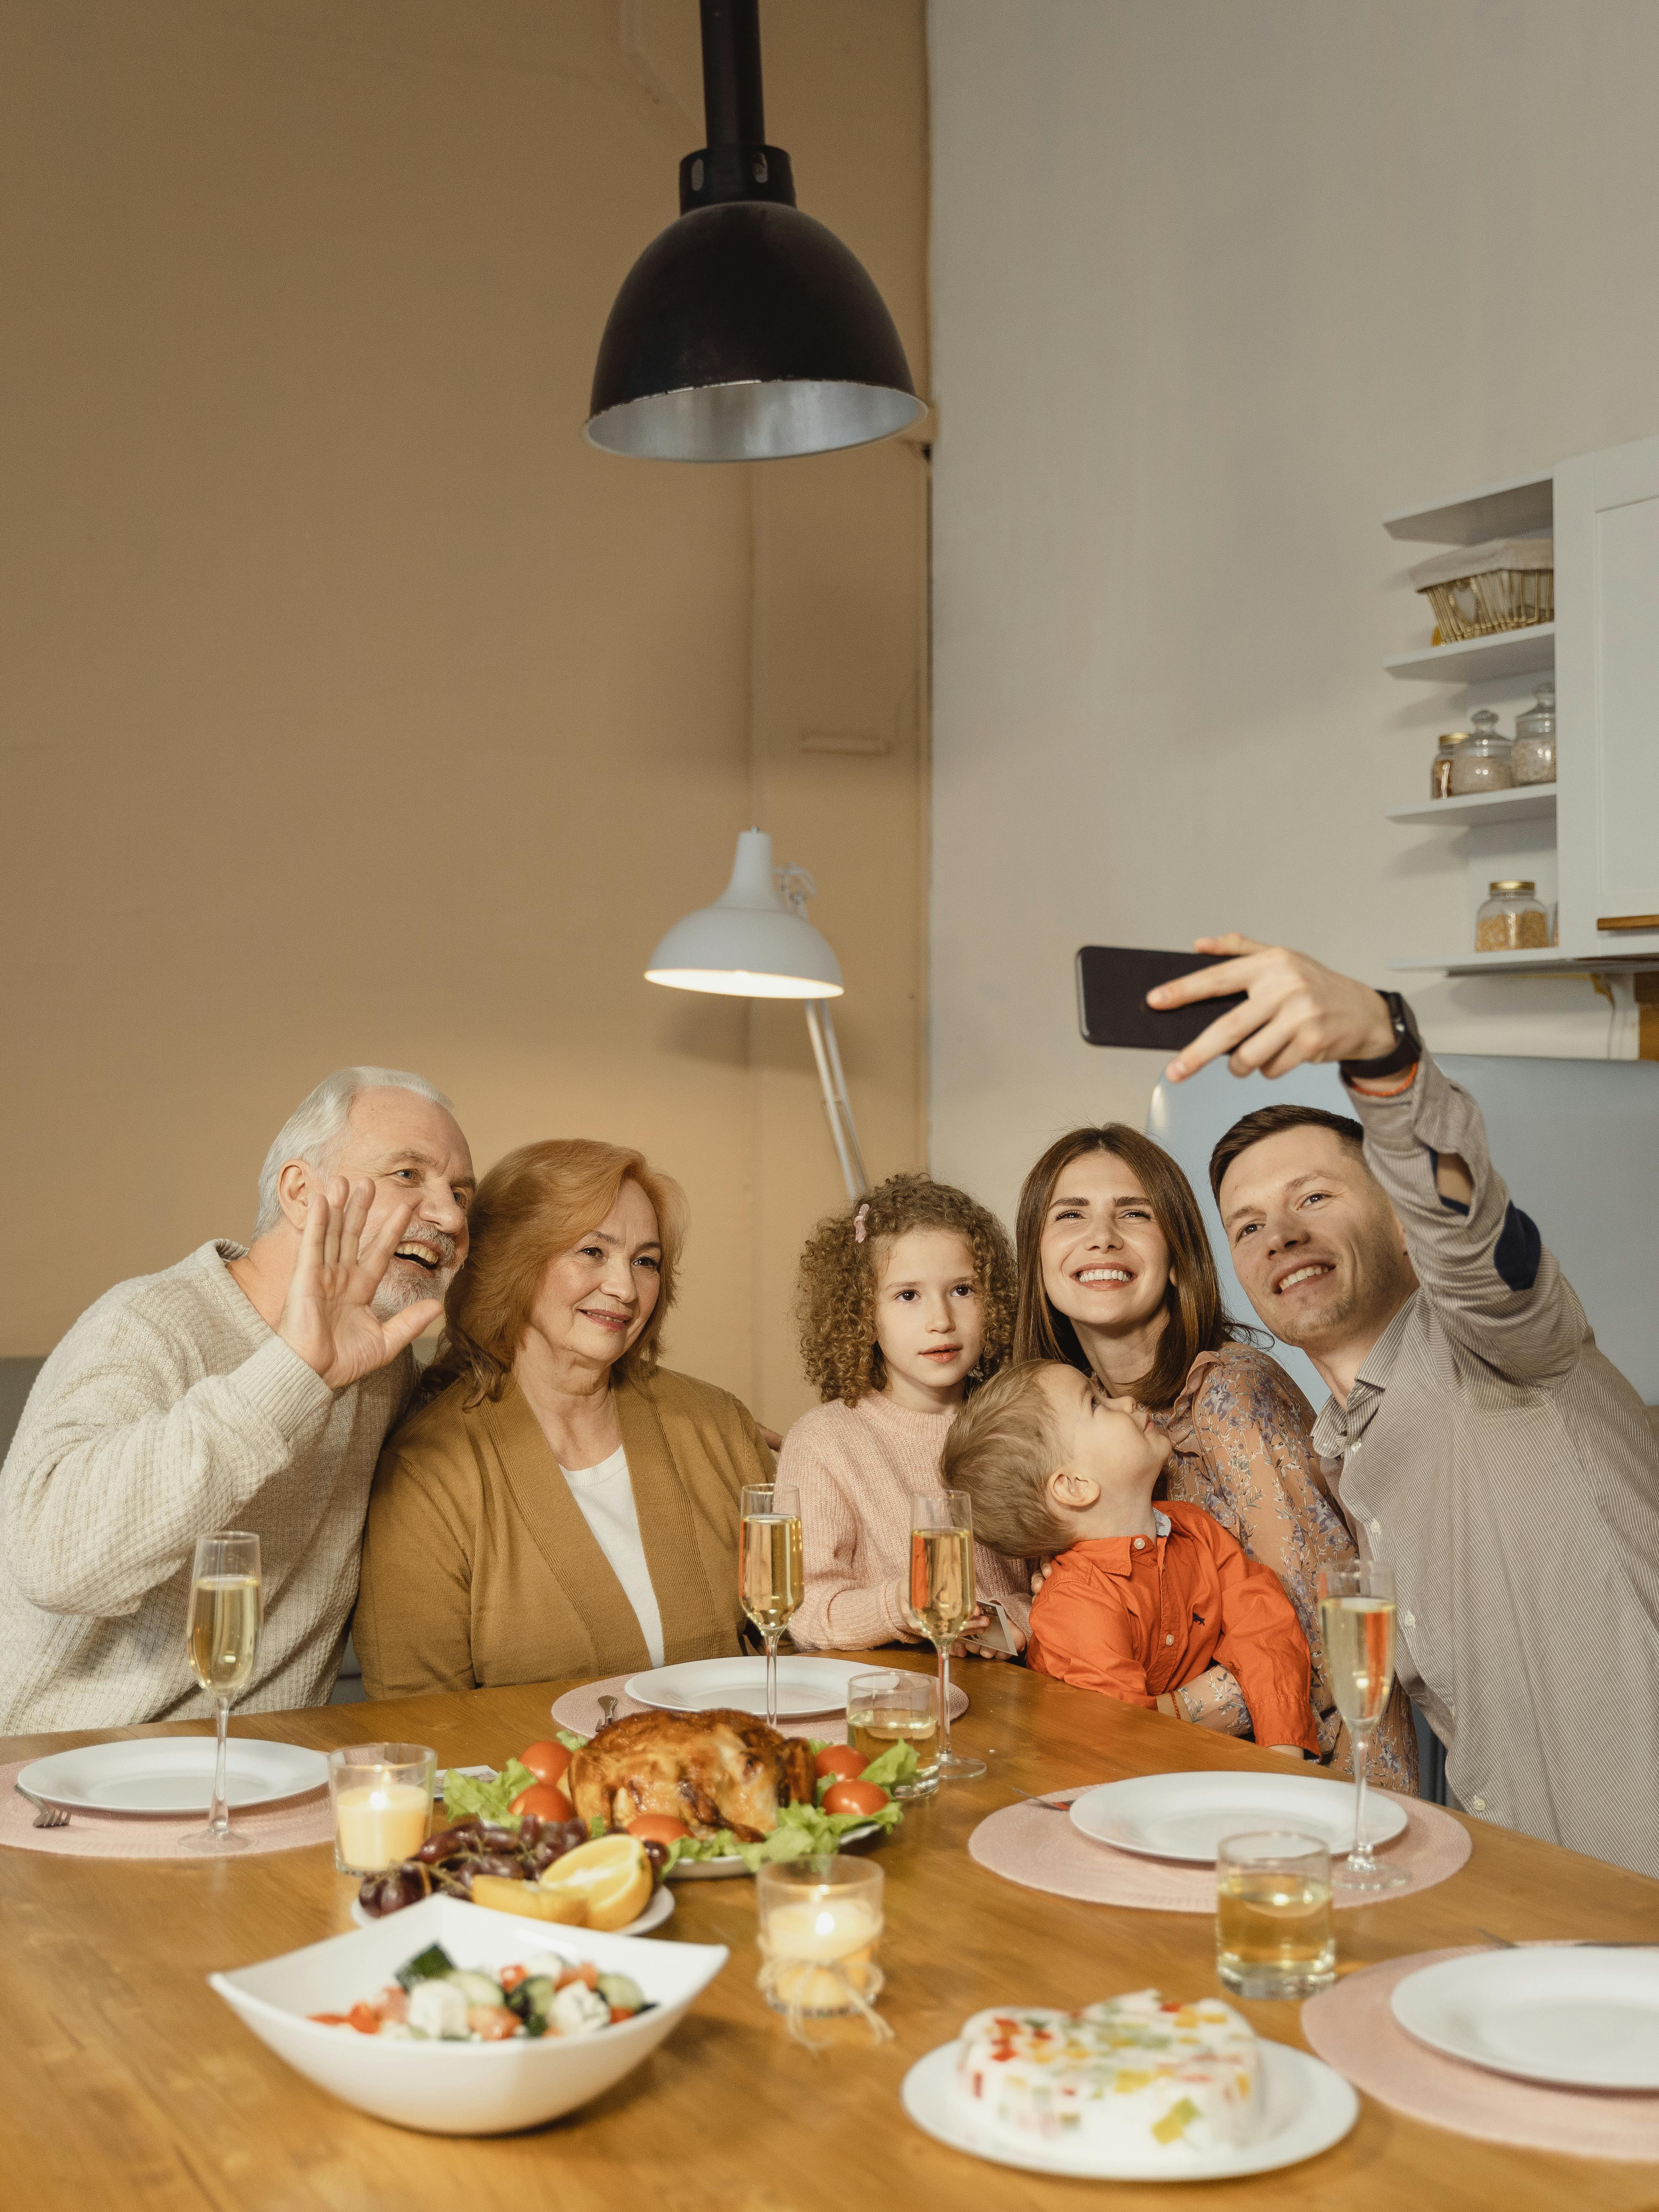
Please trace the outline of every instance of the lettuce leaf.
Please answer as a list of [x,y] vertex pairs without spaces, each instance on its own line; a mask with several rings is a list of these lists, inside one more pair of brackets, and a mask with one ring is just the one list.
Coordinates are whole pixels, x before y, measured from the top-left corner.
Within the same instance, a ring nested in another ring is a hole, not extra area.
[[513,1800],[536,1782],[536,1777],[515,1758],[507,1761],[494,1781],[465,1774],[457,1770],[446,1770],[444,1783],[445,1811],[451,1821],[468,1814],[476,1814],[492,1825],[516,1826],[518,1819],[508,1812]]

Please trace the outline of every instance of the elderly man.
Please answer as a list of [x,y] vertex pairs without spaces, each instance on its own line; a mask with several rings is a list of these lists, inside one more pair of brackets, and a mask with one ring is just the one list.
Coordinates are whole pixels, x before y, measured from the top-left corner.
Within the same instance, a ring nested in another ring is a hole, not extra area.
[[1491,1164],[1480,1109],[1424,1050],[1404,1001],[1334,974],[1302,955],[1233,937],[1199,940],[1198,951],[1235,956],[1150,995],[1170,1006],[1243,990],[1246,1003],[1218,1018],[1169,1070],[1176,1081],[1224,1052],[1235,1072],[1281,1075],[1303,1061],[1338,1061],[1359,1121],[1285,1103],[1247,1115],[1215,1147],[1211,1178],[1239,1279],[1264,1324],[1306,1352],[1333,1391],[1313,1433],[1322,1453],[1341,1461],[1339,1498],[1364,1553],[1391,1565],[1397,1583],[1400,1677],[1447,1747],[1449,1780],[1467,1810],[1554,1842],[1659,1875],[1654,1777],[1659,1771],[1659,1454],[1638,1395],[1598,1348],[1579,1301]]
[[185,1626],[193,1545],[198,1534],[234,1528],[260,1536],[266,1606],[259,1651],[241,1710],[294,1708],[328,1698],[356,1592],[360,1546],[369,1486],[383,1437],[405,1405],[415,1378],[411,1342],[440,1314],[442,1291],[465,1259],[474,1173],[448,1101],[419,1077],[371,1066],[335,1073],[303,1101],[267,1153],[252,1244],[210,1240],[171,1269],[118,1285],[82,1315],[44,1364],[0,1474],[0,1732],[100,1727],[207,1712],[185,1662]]

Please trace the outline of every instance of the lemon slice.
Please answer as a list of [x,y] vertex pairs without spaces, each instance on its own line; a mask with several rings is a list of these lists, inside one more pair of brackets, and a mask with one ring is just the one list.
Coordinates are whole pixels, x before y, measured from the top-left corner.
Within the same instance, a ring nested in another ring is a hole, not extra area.
[[585,1901],[579,1891],[544,1891],[539,1885],[510,1877],[475,1875],[471,1892],[472,1902],[488,1909],[516,1914],[559,1924],[579,1927],[586,1924]]
[[638,1838],[624,1834],[610,1834],[580,1845],[553,1862],[542,1875],[539,1886],[555,1893],[580,1898],[585,1907],[586,1925],[600,1932],[618,1930],[639,1917],[650,1900],[653,1881],[650,1861]]

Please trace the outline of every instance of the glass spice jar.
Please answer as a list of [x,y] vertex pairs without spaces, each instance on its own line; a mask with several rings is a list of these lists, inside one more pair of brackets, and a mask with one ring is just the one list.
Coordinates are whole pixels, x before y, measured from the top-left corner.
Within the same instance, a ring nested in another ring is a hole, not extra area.
[[1516,718],[1511,763],[1514,782],[1518,786],[1554,782],[1557,775],[1556,746],[1555,689],[1553,682],[1537,686],[1535,708]]
[[1467,741],[1468,732],[1458,731],[1441,734],[1437,743],[1437,747],[1431,763],[1431,799],[1438,799],[1450,796],[1452,791],[1451,775],[1457,751]]
[[1547,948],[1550,940],[1547,910],[1536,896],[1534,881],[1508,878],[1489,884],[1490,898],[1477,909],[1474,950],[1480,952]]
[[1461,796],[1510,788],[1514,782],[1511,758],[1511,742],[1499,734],[1496,712],[1484,708],[1472,716],[1469,733],[1453,757],[1449,779],[1451,796]]

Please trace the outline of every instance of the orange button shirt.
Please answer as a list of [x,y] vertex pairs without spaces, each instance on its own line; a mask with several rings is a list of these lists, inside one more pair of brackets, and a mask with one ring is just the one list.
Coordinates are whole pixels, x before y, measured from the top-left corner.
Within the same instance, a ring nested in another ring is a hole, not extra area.
[[1258,1744],[1297,1744],[1316,1758],[1318,1745],[1310,1700],[1310,1664],[1308,1646],[1289,1599],[1272,1570],[1248,1557],[1231,1534],[1195,1504],[1170,1501],[1158,1508],[1170,1533],[1151,1537],[1085,1540],[1059,1555],[1031,1610],[1029,1664],[1038,1672],[1152,1710],[1159,1696],[1187,1685],[1218,1661],[1241,1685]]

